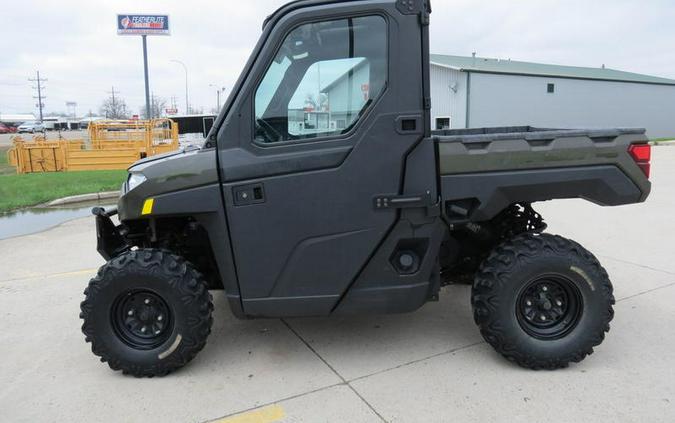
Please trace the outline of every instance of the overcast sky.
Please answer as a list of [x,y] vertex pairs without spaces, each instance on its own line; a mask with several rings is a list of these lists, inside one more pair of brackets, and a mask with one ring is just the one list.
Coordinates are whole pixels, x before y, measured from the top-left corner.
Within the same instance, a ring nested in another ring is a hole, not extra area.
[[[66,112],[65,101],[78,102],[78,115],[97,110],[113,86],[136,114],[144,102],[141,37],[116,35],[116,13],[165,13],[171,16],[172,36],[148,38],[151,89],[156,95],[169,99],[174,95],[181,112],[185,105],[184,70],[171,59],[182,60],[188,67],[191,105],[209,110],[216,105],[216,89],[208,85],[232,87],[260,33],[262,20],[285,1],[281,0],[216,1],[152,0],[137,1],[45,0],[23,0],[3,9],[0,45],[0,113],[36,112],[34,93],[28,80],[38,69],[46,78],[46,112]],[[671,0],[433,0],[432,31],[432,53],[468,55],[475,51],[479,56],[570,65],[597,67],[603,65],[622,70],[675,78],[675,2]]]

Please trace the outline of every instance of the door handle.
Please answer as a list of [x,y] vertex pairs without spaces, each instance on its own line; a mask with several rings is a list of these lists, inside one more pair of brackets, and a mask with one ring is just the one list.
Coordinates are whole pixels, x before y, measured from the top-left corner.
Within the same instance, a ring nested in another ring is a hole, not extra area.
[[373,199],[374,203],[375,209],[381,210],[392,209],[417,208],[421,208],[434,206],[435,202],[431,195],[431,191],[427,191],[426,193],[419,195],[409,195],[405,196],[395,195],[388,195],[377,196]]

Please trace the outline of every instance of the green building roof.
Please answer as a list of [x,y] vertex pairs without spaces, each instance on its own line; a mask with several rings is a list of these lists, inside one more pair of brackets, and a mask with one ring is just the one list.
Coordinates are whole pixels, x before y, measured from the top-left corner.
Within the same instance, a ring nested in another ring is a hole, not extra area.
[[621,71],[607,68],[595,68],[555,65],[497,59],[478,57],[472,57],[431,54],[431,63],[437,65],[461,71],[470,72],[519,75],[596,80],[641,83],[651,84],[668,85],[675,85],[675,80],[653,76]]

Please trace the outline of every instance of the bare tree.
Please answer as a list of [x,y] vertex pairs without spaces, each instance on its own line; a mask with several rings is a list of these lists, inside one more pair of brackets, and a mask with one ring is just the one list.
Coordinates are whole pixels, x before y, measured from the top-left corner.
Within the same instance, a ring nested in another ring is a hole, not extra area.
[[[167,106],[167,101],[165,98],[156,96],[151,96],[150,108],[151,114],[150,119],[154,118],[158,118],[162,116]],[[148,119],[145,107],[142,107],[140,115],[144,119]]]
[[156,96],[155,95],[152,99],[151,106],[152,113],[154,118],[158,118],[162,116],[163,115],[167,105],[167,100],[164,98]]
[[101,115],[105,116],[108,119],[128,119],[129,113],[125,101],[118,96],[112,95],[104,101],[101,106],[99,110]]

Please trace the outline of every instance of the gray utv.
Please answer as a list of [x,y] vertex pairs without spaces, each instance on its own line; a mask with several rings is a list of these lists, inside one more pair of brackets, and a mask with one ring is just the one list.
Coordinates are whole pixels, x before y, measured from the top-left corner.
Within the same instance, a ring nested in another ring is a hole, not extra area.
[[607,207],[642,202],[649,196],[650,149],[643,129],[570,130],[517,127],[435,131],[430,130],[429,45],[430,3],[426,0],[301,0],[283,6],[265,21],[262,35],[203,147],[149,158],[131,166],[117,209],[95,209],[99,253],[108,261],[88,285],[81,307],[82,329],[94,352],[113,369],[139,376],[164,375],[188,363],[204,347],[212,324],[211,292],[224,295],[238,318],[269,318],[370,313],[407,313],[437,299],[444,284],[471,282],[474,318],[483,336],[502,356],[531,369],[556,369],[584,359],[603,339],[613,316],[613,288],[605,270],[591,253],[571,240],[545,233],[546,224],[531,204],[552,199],[582,198]]

